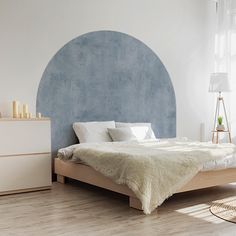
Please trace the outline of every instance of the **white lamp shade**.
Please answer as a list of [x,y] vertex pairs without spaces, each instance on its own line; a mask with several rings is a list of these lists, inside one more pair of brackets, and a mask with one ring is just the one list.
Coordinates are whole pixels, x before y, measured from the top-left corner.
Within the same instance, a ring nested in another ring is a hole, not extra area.
[[211,75],[209,88],[209,92],[229,92],[230,90],[230,85],[227,73],[212,73]]

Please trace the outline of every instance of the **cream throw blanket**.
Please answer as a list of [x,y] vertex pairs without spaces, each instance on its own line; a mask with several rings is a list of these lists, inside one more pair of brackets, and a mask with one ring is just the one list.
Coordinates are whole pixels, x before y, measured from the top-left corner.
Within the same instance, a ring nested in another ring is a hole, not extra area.
[[138,142],[128,142],[90,143],[80,144],[74,149],[72,161],[80,160],[111,179],[118,184],[125,184],[132,190],[141,202],[144,213],[149,214],[166,199],[176,192],[196,175],[201,169],[206,162],[223,158],[227,155],[234,153],[236,150],[234,144],[224,144],[216,145],[209,143],[175,141],[168,140],[159,142],[155,140]]

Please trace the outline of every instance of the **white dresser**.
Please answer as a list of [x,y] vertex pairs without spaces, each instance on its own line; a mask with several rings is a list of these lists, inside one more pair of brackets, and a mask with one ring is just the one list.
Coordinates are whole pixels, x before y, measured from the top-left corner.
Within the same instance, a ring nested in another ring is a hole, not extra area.
[[0,195],[12,193],[32,191],[36,190],[47,189],[51,187],[51,130],[50,119],[42,118],[44,119],[6,119],[2,118],[0,121]]

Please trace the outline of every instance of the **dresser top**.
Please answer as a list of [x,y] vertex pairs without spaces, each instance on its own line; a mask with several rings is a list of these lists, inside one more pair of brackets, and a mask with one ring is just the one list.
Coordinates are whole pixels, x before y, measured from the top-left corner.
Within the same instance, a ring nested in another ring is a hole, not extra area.
[[0,122],[3,121],[50,121],[50,118],[46,117],[40,118],[18,118],[4,117],[5,118],[0,118]]

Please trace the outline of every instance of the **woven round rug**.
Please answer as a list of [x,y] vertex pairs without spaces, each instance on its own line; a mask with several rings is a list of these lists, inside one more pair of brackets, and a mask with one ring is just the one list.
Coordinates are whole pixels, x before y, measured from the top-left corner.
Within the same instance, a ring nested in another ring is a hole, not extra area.
[[234,197],[230,197],[232,198],[227,198],[213,202],[213,203],[210,208],[210,212],[214,215],[224,220],[234,223],[236,223],[236,198]]

